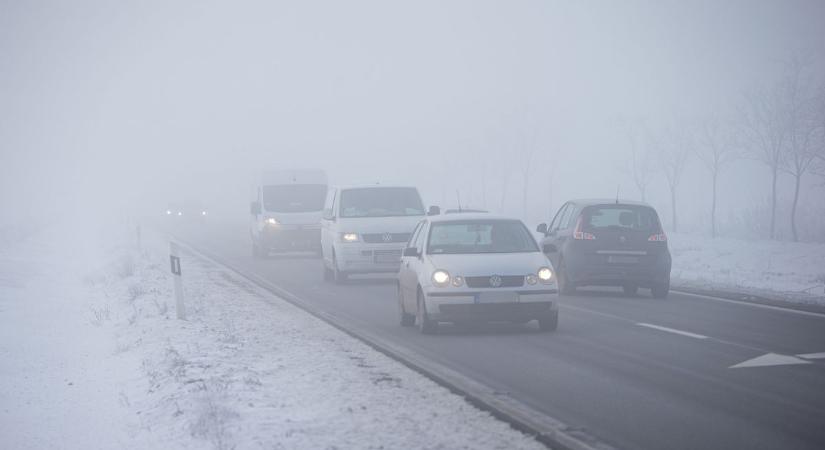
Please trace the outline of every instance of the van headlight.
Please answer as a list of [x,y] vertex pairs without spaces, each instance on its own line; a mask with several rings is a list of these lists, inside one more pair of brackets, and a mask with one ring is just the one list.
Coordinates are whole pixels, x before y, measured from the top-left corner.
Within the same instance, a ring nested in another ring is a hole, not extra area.
[[551,269],[547,267],[542,267],[537,271],[537,275],[539,280],[544,283],[551,283],[554,277],[553,273]]
[[279,222],[274,218],[270,217],[265,220],[266,225],[275,226],[279,225]]
[[435,285],[439,287],[446,287],[450,281],[450,277],[449,273],[443,270],[436,270],[432,275],[432,280]]
[[350,243],[359,241],[358,240],[358,235],[355,233],[343,233],[342,232],[341,237],[342,242]]

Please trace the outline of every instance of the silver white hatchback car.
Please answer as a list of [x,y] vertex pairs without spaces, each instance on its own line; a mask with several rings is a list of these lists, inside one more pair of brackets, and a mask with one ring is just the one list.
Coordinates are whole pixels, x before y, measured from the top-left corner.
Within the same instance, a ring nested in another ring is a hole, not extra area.
[[540,330],[555,331],[558,323],[558,290],[552,266],[532,235],[520,220],[486,214],[462,214],[427,217],[417,225],[403,253],[398,279],[398,300],[401,326],[417,325],[422,334],[437,331],[438,322],[503,321],[523,323],[538,319]]

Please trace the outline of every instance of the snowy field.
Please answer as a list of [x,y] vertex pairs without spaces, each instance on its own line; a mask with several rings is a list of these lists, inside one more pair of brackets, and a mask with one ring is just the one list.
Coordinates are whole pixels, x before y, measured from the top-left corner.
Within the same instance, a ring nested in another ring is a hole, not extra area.
[[0,448],[286,448],[544,448],[540,444],[422,376],[287,303],[210,264],[184,257],[183,266],[189,321],[176,321],[166,242],[151,239],[140,253],[125,237],[84,239],[82,234],[55,227],[0,250]]
[[668,235],[669,243],[673,259],[672,282],[674,287],[692,287],[711,290],[730,290],[755,294],[790,301],[825,304],[825,244],[784,242],[761,240],[754,241],[724,238],[712,239],[693,235],[672,233]]

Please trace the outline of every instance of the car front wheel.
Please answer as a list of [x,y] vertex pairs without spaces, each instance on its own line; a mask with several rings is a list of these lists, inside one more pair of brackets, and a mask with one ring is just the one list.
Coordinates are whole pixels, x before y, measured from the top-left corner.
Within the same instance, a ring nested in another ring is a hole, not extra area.
[[437,330],[437,322],[430,320],[428,313],[427,313],[422,291],[418,291],[417,298],[417,305],[416,324],[419,330],[423,334],[434,334]]
[[416,317],[415,315],[407,313],[404,308],[403,295],[400,285],[397,291],[398,305],[400,321],[400,325],[405,327],[409,327],[415,325]]

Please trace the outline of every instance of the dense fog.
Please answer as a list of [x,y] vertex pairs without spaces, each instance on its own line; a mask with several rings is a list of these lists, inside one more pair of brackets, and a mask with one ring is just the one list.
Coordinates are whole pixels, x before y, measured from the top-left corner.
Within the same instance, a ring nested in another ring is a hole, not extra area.
[[797,222],[799,240],[825,240],[825,179],[820,175],[825,144],[825,1],[746,1],[520,2],[1,2],[0,15],[0,224],[13,227],[50,220],[59,215],[149,216],[162,213],[170,202],[195,197],[219,215],[246,218],[251,182],[265,169],[305,167],[325,169],[333,183],[417,184],[427,204],[480,207],[525,218],[533,224],[547,219],[566,199],[579,197],[644,198],[656,207],[669,230],[673,229],[671,186],[675,193],[679,231],[710,233],[711,171],[704,163],[715,144],[726,149],[718,181],[717,227],[722,236],[770,238],[772,166],[762,161],[764,136],[786,136],[778,146],[776,238],[793,240],[790,222],[796,174],[801,176]]

